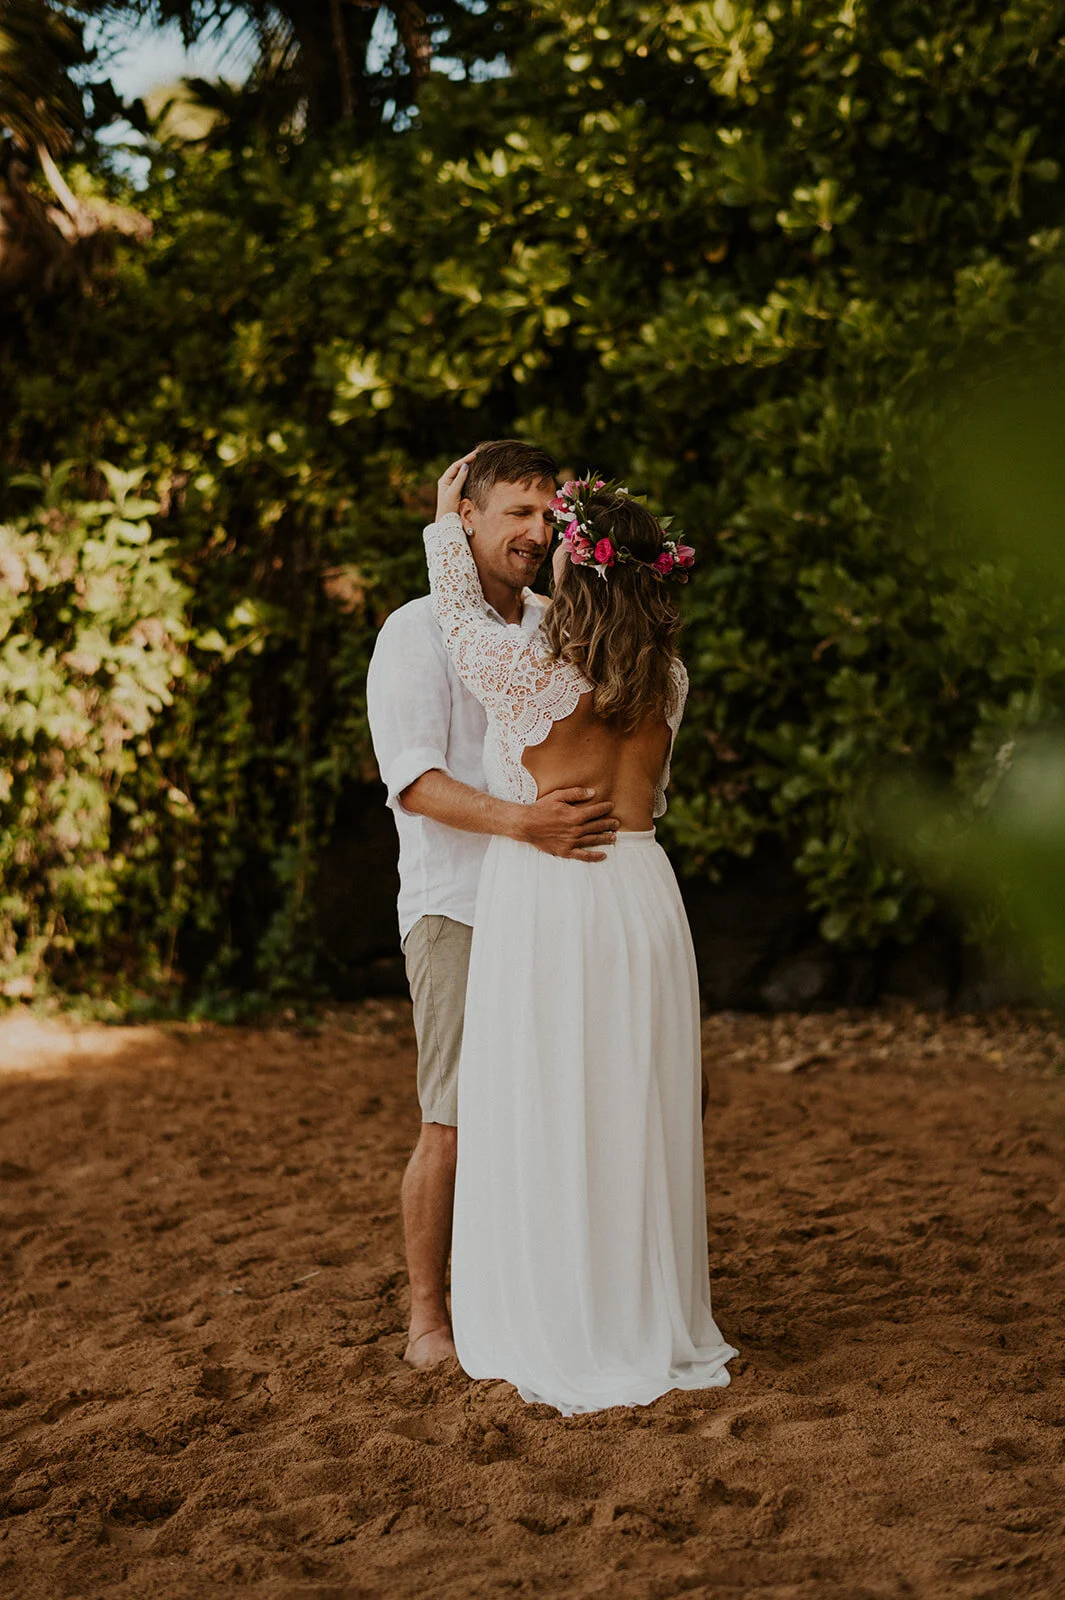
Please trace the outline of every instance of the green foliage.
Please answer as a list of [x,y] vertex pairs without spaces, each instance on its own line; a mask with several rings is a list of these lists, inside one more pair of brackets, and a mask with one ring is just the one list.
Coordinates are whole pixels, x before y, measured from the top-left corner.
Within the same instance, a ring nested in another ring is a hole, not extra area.
[[[151,735],[183,669],[187,591],[172,572],[167,541],[154,537],[152,524],[159,502],[139,495],[144,469],[124,472],[102,462],[100,470],[109,498],[87,501],[70,496],[68,462],[45,481],[22,478],[13,486],[44,491],[35,512],[0,527],[0,737],[5,758],[0,780],[0,977],[7,996],[34,993],[43,970],[69,959],[77,947],[80,961],[114,928],[117,908],[130,899],[130,877],[157,869],[160,816],[172,821],[166,847],[178,846],[190,797],[163,779]],[[151,907],[152,935],[174,926],[178,907],[172,902]]]
[[[390,609],[424,587],[419,532],[438,467],[479,436],[537,437],[573,469],[595,462],[675,513],[701,558],[685,596],[692,689],[665,831],[683,868],[707,872],[774,832],[787,840],[828,938],[865,944],[914,931],[931,904],[922,883],[869,844],[865,815],[883,762],[928,760],[978,788],[1007,722],[1033,691],[1058,704],[1064,687],[1053,607],[1036,616],[992,559],[978,567],[931,531],[957,513],[917,492],[914,463],[944,374],[1008,341],[1042,340],[1059,287],[1061,180],[1054,156],[1065,133],[1061,5],[953,0],[946,7],[699,3],[663,8],[616,0],[580,10],[552,2],[495,8],[514,55],[507,80],[426,82],[415,127],[355,150],[339,138],[280,157],[270,144],[161,156],[142,204],[156,225],[151,245],[127,252],[93,303],[25,319],[6,337],[13,382],[0,424],[12,470],[52,459],[117,461],[155,486],[174,574],[188,588],[189,670],[153,725],[168,754],[159,771],[188,797],[194,821],[155,816],[156,883],[186,860],[184,899],[127,873],[110,915],[138,944],[129,970],[160,970],[180,902],[179,960],[210,983],[300,989],[329,966],[313,939],[315,876],[339,801],[372,772],[362,685],[375,630]],[[76,937],[83,960],[104,936],[86,919]]]

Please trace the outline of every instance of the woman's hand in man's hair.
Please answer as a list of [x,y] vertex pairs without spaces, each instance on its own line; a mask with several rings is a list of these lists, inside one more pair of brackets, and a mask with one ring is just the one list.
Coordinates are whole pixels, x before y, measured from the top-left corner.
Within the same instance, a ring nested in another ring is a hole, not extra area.
[[444,515],[458,512],[460,502],[463,496],[465,481],[470,463],[476,454],[476,450],[471,450],[465,456],[451,464],[437,482],[437,494],[436,521],[440,521]]

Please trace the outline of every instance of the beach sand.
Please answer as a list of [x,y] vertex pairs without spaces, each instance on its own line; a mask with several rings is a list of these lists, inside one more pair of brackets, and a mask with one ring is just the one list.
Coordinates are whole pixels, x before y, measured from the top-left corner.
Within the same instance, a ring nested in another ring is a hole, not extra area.
[[397,1185],[417,1128],[410,1008],[381,1002],[330,1012],[321,1030],[46,1026],[17,1013],[0,1022],[0,1594],[7,1600],[199,1600],[220,1595],[358,1600],[362,1597],[577,1596],[784,1600],[1065,1597],[1065,1044],[1045,1014],[950,1019],[902,1010],[796,1018],[714,1017],[705,1025],[707,1181],[714,1315],[739,1350],[730,1387],[567,1420],[522,1402],[505,1382],[469,1382],[454,1364],[417,1374],[401,1363],[406,1303]]

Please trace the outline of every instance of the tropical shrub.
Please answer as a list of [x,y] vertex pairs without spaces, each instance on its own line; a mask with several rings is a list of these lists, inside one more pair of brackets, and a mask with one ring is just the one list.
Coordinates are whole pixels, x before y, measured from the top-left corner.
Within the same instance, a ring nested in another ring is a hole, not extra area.
[[[189,797],[187,812],[151,811],[157,877],[121,878],[107,912],[132,972],[162,971],[179,905],[178,966],[219,984],[304,987],[316,973],[314,877],[343,794],[373,774],[362,696],[366,661],[383,615],[423,586],[419,532],[439,465],[478,437],[535,436],[570,466],[603,468],[672,512],[701,557],[687,594],[692,695],[665,836],[685,871],[709,872],[773,834],[786,840],[827,939],[865,945],[914,933],[931,904],[917,880],[871,845],[862,824],[870,787],[885,761],[932,761],[974,794],[1013,722],[1063,699],[1056,617],[1019,603],[999,565],[952,552],[948,513],[913,479],[943,388],[989,352],[1048,339],[1061,286],[1063,6],[952,0],[946,7],[703,3],[663,8],[615,0],[585,10],[554,3],[499,6],[513,50],[509,77],[427,81],[414,123],[353,148],[344,130],[320,144],[262,137],[235,148],[162,150],[139,204],[155,224],[151,244],[128,251],[88,303],[25,312],[4,335],[11,387],[0,405],[4,457],[15,474],[49,460],[114,461],[155,486],[173,575],[186,589],[187,663],[172,705],[156,712],[158,779]],[[107,951],[104,912],[87,901],[76,939],[81,959]],[[188,860],[181,896],[154,888]]]
[[[152,520],[161,507],[139,493],[144,469],[123,472],[104,463],[99,469],[109,497],[87,503],[67,494],[67,464],[44,481],[23,479],[17,486],[44,492],[36,512],[0,526],[0,796],[0,974],[7,996],[32,995],[47,968],[78,978],[85,950],[101,946],[118,921],[131,928],[145,921],[150,935],[133,959],[157,977],[156,962],[171,963],[178,922],[186,907],[180,892],[182,823],[191,803],[185,793],[161,779],[154,741],[160,713],[169,706],[184,663],[186,590],[170,568],[167,541],[154,536]],[[161,856],[157,814],[168,815],[167,859]]]

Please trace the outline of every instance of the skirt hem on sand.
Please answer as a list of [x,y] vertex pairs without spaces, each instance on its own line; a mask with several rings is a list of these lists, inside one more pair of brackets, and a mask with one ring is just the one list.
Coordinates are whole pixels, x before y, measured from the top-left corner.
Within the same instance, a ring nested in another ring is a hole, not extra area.
[[737,1353],[715,1324],[710,1303],[701,1107],[700,1017],[695,958],[683,903],[669,860],[651,832],[621,834],[605,861],[585,863],[553,857],[512,840],[493,838],[485,858],[476,906],[459,1077],[458,1145],[452,1262],[452,1309],[458,1358],[468,1375],[512,1382],[528,1402],[545,1403],[567,1414],[649,1403],[673,1389],[722,1388],[730,1382],[725,1363]]

